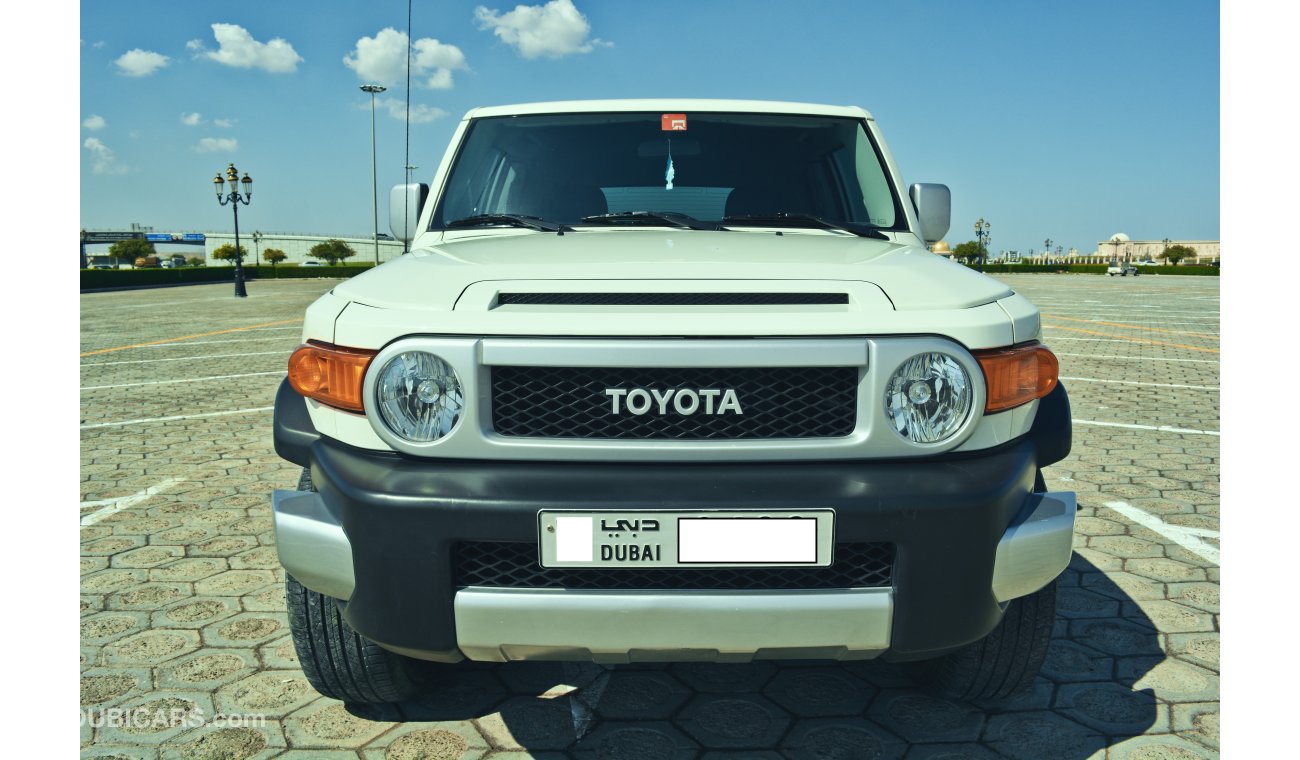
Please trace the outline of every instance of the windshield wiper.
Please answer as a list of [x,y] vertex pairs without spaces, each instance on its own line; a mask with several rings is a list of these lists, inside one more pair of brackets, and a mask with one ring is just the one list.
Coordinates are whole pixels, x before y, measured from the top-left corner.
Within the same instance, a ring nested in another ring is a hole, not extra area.
[[572,231],[573,228],[565,224],[542,219],[536,216],[504,213],[491,213],[471,216],[449,222],[446,227],[469,227],[493,225],[502,225],[528,228],[535,230],[562,234],[566,231]]
[[649,223],[654,224],[665,224],[682,229],[717,231],[723,229],[719,224],[703,222],[686,214],[675,212],[626,211],[621,212],[602,214],[583,217],[581,222],[591,224]]
[[769,215],[751,215],[727,216],[722,219],[723,224],[755,226],[799,226],[841,231],[859,236],[887,240],[888,236],[871,227],[861,227],[855,228],[829,221],[810,214],[781,212]]

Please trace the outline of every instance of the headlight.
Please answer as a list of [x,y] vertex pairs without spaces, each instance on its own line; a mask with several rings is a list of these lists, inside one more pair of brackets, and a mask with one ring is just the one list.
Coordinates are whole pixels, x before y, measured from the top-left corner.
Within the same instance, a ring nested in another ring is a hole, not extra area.
[[915,443],[936,443],[951,437],[963,425],[971,411],[973,392],[969,374],[954,357],[942,353],[930,352],[914,356],[902,364],[890,377],[886,387],[885,408],[891,423],[899,434]]
[[378,377],[375,388],[379,415],[387,427],[396,435],[411,442],[424,443],[435,441],[449,434],[459,422],[464,408],[464,393],[459,379],[452,367],[438,356],[421,351],[409,351],[395,356],[384,365]]

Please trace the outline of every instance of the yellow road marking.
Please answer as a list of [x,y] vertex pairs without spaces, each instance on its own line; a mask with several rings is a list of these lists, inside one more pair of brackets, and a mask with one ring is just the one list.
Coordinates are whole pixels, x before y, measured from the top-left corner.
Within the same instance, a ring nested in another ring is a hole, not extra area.
[[1194,351],[1214,353],[1218,354],[1221,350],[1147,339],[1133,338],[1125,336],[1077,328],[1072,328],[1061,326],[1043,324],[1044,328],[1064,330],[1101,336],[1105,336],[1136,343],[1176,347]]
[[1188,335],[1198,337],[1214,340],[1220,340],[1219,336],[1202,333],[1154,328],[1140,326],[1122,323],[1118,323],[1096,320],[1091,320],[1066,317],[1057,315],[1043,314],[1043,318],[1049,318],[1070,321],[1120,327],[1123,328],[1164,333]]
[[168,339],[102,349],[81,353],[80,357],[112,352],[129,349],[176,342],[195,338],[248,330],[265,327],[303,322],[303,319],[290,319],[222,330],[214,331]]

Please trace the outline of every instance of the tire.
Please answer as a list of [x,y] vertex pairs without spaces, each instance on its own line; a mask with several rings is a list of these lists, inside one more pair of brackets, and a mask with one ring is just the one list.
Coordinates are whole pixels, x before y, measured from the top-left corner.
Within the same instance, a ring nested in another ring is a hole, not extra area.
[[1041,589],[1027,596],[1010,601],[1001,622],[987,637],[941,658],[924,663],[920,678],[924,685],[943,696],[962,701],[1002,699],[1029,690],[1037,676],[1045,659],[1051,638],[1056,610],[1056,580]]
[[[286,597],[289,623],[295,649],[307,680],[322,695],[351,703],[390,703],[403,701],[418,693],[431,674],[434,666],[430,663],[408,658],[386,650],[356,633],[342,617],[335,599],[308,589],[291,576],[286,576]],[[309,470],[304,470],[297,490],[313,490]]]
[[[1056,615],[1056,580],[1030,595],[1010,601],[998,626],[985,638],[941,658],[917,664],[917,676],[924,686],[944,696],[962,701],[1006,698],[1029,689],[1040,671],[1049,647]],[[1039,469],[1035,477],[1034,492],[1047,492],[1043,473]]]

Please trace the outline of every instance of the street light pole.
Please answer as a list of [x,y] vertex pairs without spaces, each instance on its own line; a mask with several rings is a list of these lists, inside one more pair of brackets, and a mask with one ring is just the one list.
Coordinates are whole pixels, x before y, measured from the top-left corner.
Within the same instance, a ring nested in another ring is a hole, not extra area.
[[225,181],[231,186],[228,195],[224,191],[222,174],[218,172],[213,181],[218,201],[222,205],[231,205],[234,215],[235,251],[235,297],[247,297],[242,266],[242,257],[239,243],[238,206],[242,202],[245,206],[251,203],[252,181],[246,171],[241,180],[234,164],[230,163],[227,170]]
[[[411,234],[411,229],[409,217],[409,203],[406,203],[403,234],[403,254],[409,253],[409,248],[410,240],[406,238]],[[418,166],[408,164],[405,166],[406,174],[406,184],[408,187],[411,183],[411,174]]]
[[255,245],[255,250],[254,265],[256,265],[260,258],[260,240],[263,234],[258,231],[253,231],[255,232],[251,235]]
[[375,95],[385,91],[386,87],[380,85],[368,84],[360,87],[361,90],[370,94],[372,103],[372,196],[374,220],[373,234],[375,257],[375,264],[379,265],[378,226],[377,197],[377,176],[375,142]]

